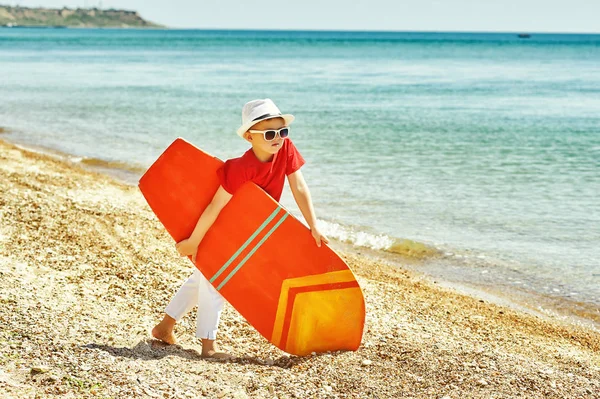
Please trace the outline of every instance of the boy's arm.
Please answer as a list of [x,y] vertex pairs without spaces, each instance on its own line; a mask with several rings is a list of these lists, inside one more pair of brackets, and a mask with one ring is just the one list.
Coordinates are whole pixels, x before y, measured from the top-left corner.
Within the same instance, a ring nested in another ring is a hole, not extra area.
[[181,256],[185,256],[192,255],[192,261],[195,263],[196,254],[198,246],[208,230],[212,225],[223,208],[229,201],[231,199],[232,195],[225,190],[221,185],[213,197],[211,202],[203,212],[198,221],[190,237],[176,244],[176,248]]
[[320,247],[322,242],[327,243],[330,241],[317,229],[317,220],[312,202],[311,194],[300,170],[288,175],[288,181],[295,200],[300,210],[309,226],[316,243]]

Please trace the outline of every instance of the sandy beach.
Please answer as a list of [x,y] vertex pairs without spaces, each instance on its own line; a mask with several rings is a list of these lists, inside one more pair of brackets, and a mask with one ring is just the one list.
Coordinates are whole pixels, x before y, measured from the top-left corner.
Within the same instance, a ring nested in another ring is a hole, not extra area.
[[24,150],[0,141],[0,392],[6,398],[275,398],[600,398],[600,334],[592,329],[526,314],[441,287],[418,274],[352,253],[342,254],[357,276],[366,297],[367,317],[362,345],[357,352],[326,353],[302,358],[288,356],[268,343],[227,304],[222,319],[219,338],[222,347],[236,357],[226,362],[200,359],[200,342],[194,338],[195,312],[191,312],[175,330],[181,344],[168,347],[150,338],[149,330],[158,321],[168,301],[190,271],[191,263],[178,257],[172,241],[153,214],[137,188],[48,156]]

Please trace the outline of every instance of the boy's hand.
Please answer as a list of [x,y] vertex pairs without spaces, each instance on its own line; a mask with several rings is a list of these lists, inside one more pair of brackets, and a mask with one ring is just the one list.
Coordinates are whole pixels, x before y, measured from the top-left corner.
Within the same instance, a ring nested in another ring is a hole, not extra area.
[[184,240],[176,244],[176,248],[180,256],[192,256],[192,262],[195,263],[196,259],[197,252],[198,246],[199,244],[187,239]]
[[324,235],[323,235],[316,227],[311,229],[311,231],[312,235],[315,240],[317,246],[320,247],[322,242],[327,244],[329,242],[328,238]]

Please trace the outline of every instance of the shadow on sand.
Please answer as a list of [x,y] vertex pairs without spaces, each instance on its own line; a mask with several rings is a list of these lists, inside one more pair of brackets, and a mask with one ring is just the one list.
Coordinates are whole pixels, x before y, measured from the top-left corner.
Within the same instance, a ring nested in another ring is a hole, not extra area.
[[290,368],[303,363],[311,359],[312,357],[282,356],[277,359],[262,358],[254,357],[235,357],[226,360],[218,359],[203,358],[200,352],[194,349],[186,349],[179,345],[169,345],[157,340],[150,338],[145,338],[138,342],[133,348],[125,347],[118,347],[94,343],[81,346],[90,349],[96,349],[104,351],[116,357],[124,357],[132,359],[151,360],[161,359],[167,356],[177,356],[194,361],[203,361],[220,362],[244,364],[253,364],[271,367]]

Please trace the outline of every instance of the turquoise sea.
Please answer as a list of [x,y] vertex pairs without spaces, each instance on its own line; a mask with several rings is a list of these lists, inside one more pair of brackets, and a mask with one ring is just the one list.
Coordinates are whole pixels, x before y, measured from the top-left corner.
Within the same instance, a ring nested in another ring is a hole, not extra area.
[[[296,115],[291,135],[308,162],[303,170],[323,227],[330,236],[388,254],[417,249],[428,262],[422,268],[458,280],[475,282],[500,290],[517,290],[589,305],[600,319],[600,290],[600,35],[533,34],[525,39],[511,34],[153,30],[21,29],[0,29],[0,126],[6,128],[5,139],[66,154],[73,160],[109,169],[133,183],[170,142],[180,136],[222,159],[241,155],[247,146],[235,133],[243,103],[254,98],[272,98],[284,112]],[[296,208],[289,193],[282,200],[293,212]]]

